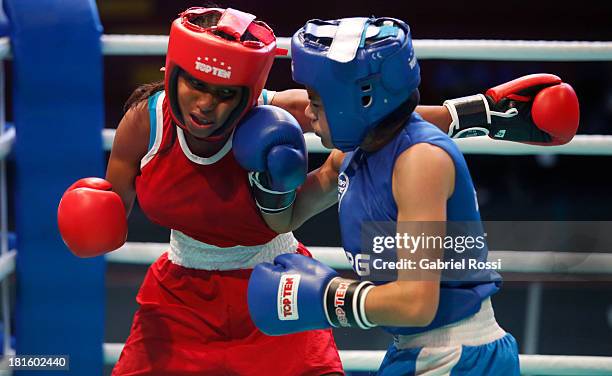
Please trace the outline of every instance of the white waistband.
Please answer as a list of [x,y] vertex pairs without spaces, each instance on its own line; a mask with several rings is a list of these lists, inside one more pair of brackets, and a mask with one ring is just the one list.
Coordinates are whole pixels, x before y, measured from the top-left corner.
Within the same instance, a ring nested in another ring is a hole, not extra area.
[[490,299],[488,298],[482,301],[481,309],[474,315],[458,322],[422,333],[411,335],[398,335],[394,336],[394,344],[398,349],[402,349],[424,347],[445,347],[466,345],[467,346],[477,346],[489,343],[502,338],[506,333],[498,324],[495,319]]
[[295,238],[292,233],[280,234],[267,243],[255,246],[243,246],[227,247],[223,248],[201,242],[190,237],[176,230],[172,230],[170,238],[170,249],[168,253],[168,259],[173,263],[188,268],[206,270],[225,270],[248,269],[252,268],[257,264],[263,262],[272,262],[276,256],[286,253],[294,253],[298,246],[298,242]]

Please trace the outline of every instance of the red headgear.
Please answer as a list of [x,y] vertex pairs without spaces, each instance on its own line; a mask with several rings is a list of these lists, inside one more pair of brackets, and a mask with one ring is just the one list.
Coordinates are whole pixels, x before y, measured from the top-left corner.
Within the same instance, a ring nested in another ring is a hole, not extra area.
[[[262,22],[254,21],[255,16],[230,8],[226,9],[194,7],[183,12],[172,24],[169,39],[165,70],[165,90],[168,98],[173,119],[180,127],[185,128],[177,100],[177,83],[178,73],[182,70],[197,79],[215,85],[239,86],[244,88],[241,102],[227,120],[230,124],[227,130],[233,129],[240,119],[255,105],[267,78],[275,56],[276,46],[276,39],[271,28]],[[213,12],[221,15],[217,25],[209,27],[202,27],[190,22],[194,19]],[[240,40],[247,31],[258,40]],[[218,35],[218,31],[234,39],[230,40]],[[223,135],[206,138],[211,141],[222,138]]]

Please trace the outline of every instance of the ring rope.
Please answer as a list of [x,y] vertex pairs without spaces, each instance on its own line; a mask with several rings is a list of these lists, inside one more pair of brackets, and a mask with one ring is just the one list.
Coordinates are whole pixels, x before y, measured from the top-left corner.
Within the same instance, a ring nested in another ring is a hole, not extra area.
[[[602,135],[577,135],[568,143],[564,145],[554,146],[543,146],[531,145],[513,142],[494,140],[486,136],[460,139],[453,139],[464,154],[516,155],[537,155],[546,154],[550,155],[554,154],[573,155],[612,155],[612,136]],[[306,142],[309,152],[318,153],[328,153],[331,151],[322,145],[320,139],[315,135],[308,132],[305,136]]]
[[[454,139],[461,151],[465,154],[515,155],[561,154],[568,155],[612,155],[612,136],[604,135],[577,135],[568,144],[557,146],[543,146],[529,145],[513,142],[493,140],[488,137],[479,137],[459,139]],[[311,133],[305,134],[306,144],[309,152],[316,153],[329,153],[330,149],[325,148],[321,143],[320,139],[316,135]],[[110,151],[113,143],[115,133],[115,129],[104,129],[102,134],[104,150]]]
[[461,151],[465,154],[517,155],[535,155],[550,154],[577,155],[612,155],[612,136],[602,135],[577,135],[568,143],[564,145],[554,146],[542,146],[530,145],[514,142],[494,140],[488,137],[479,137],[458,139],[454,139]]
[[[612,254],[606,253],[555,252],[549,251],[544,252],[532,251],[510,251],[498,250],[489,252],[488,261],[494,261],[501,259],[501,272],[536,273],[554,274],[558,273],[571,274],[600,274],[605,275],[612,274]],[[130,242],[113,252],[105,255],[107,262],[120,263],[150,265],[170,247],[167,243],[150,243]],[[314,258],[335,269],[346,270],[351,269],[343,249],[338,247],[308,247]]]
[[[554,41],[520,40],[490,40],[486,39],[476,40],[440,39],[418,39],[413,41],[416,53],[420,59],[492,60],[537,61],[607,61],[612,60],[612,42],[604,41]],[[111,56],[161,56],[166,54],[168,41],[168,35],[141,35],[111,34],[101,36],[103,54]],[[0,38],[0,59],[10,58],[10,44],[8,38]],[[278,47],[290,50],[290,38],[280,37],[278,41]]]
[[10,46],[10,39],[7,37],[0,37],[0,59],[7,59],[12,58]]
[[[604,253],[552,252],[522,251],[489,251],[489,260],[502,260],[500,272],[533,273],[556,274],[560,273],[569,274],[598,274],[605,275],[612,274],[612,254]],[[129,242],[117,250],[105,255],[107,262],[140,265],[150,265],[169,248],[167,243],[149,243]],[[314,258],[335,269],[344,270],[351,269],[342,249],[335,247],[308,247]],[[12,249],[4,255],[0,255],[0,280],[2,280],[15,270],[16,249]]]
[[15,270],[16,263],[16,250],[12,249],[0,255],[0,281],[2,281],[6,278]]
[[0,134],[0,160],[4,160],[6,156],[10,153],[15,142],[16,136],[15,127],[10,127],[6,130]]
[[[605,41],[599,42],[577,41],[538,41],[516,40],[450,40],[418,39],[413,41],[415,52],[420,59],[503,60],[532,61],[605,61],[612,60],[612,42]],[[167,50],[168,36],[162,35],[157,36],[147,35],[102,35],[103,54],[108,55],[122,56],[129,55],[165,55]],[[290,37],[279,37],[278,42],[278,47],[287,49],[289,53],[286,57],[290,57]]]
[[[519,355],[521,374],[553,375],[561,376],[570,375],[593,376],[606,375],[610,375],[612,371],[612,357],[580,356],[523,355]],[[340,350],[339,352],[344,371],[377,371],[385,355],[385,351],[374,351]],[[105,343],[103,347],[104,359],[105,365],[112,365],[116,363],[118,359],[124,344],[120,343]]]

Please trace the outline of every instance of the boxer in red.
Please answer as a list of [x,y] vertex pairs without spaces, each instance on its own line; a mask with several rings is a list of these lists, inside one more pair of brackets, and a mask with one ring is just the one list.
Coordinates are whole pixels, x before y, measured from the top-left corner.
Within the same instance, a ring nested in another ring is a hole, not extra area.
[[[322,330],[271,338],[257,330],[249,317],[246,298],[247,282],[252,269],[257,263],[271,261],[279,254],[290,252],[308,253],[291,234],[269,229],[279,214],[292,205],[296,189],[306,178],[306,153],[302,136],[295,121],[286,111],[256,104],[272,104],[284,108],[296,117],[303,129],[310,130],[310,121],[303,115],[308,99],[304,91],[294,90],[274,94],[261,92],[276,52],[275,38],[269,27],[248,14],[230,9],[193,8],[186,11],[173,23],[170,34],[164,82],[145,85],[134,92],[126,104],[126,113],[117,130],[105,180],[94,178],[81,179],[67,190],[58,209],[58,220],[62,237],[70,249],[79,257],[92,257],[117,249],[125,242],[127,231],[126,219],[137,196],[144,213],[153,221],[171,229],[170,249],[151,266],[137,297],[140,308],[134,318],[131,332],[113,375],[177,375],[210,374],[312,375],[343,374],[331,330]],[[447,131],[452,116],[443,105],[417,108],[425,118]],[[239,137],[232,137],[237,126],[242,130]]]
[[[129,101],[127,111],[117,130],[105,180],[83,179],[63,197],[59,212],[60,230],[71,250],[80,256],[93,256],[119,247],[125,240],[125,219],[137,197],[144,212],[154,222],[171,229],[170,249],[150,267],[137,297],[140,308],[135,315],[131,332],[112,375],[273,375],[311,375],[342,374],[342,367],[331,331],[325,330],[275,338],[267,336],[257,330],[250,319],[246,303],[246,287],[252,267],[259,262],[287,252],[307,252],[290,233],[278,234],[266,225],[253,198],[247,172],[234,158],[232,135],[237,124],[259,130],[278,125],[283,127],[276,131],[285,143],[297,134],[296,147],[280,145],[273,150],[296,155],[296,159],[282,163],[286,170],[303,169],[295,177],[271,172],[273,187],[289,190],[306,176],[306,153],[302,132],[293,118],[281,109],[276,112],[268,105],[257,119],[243,119],[256,105],[276,54],[276,42],[272,30],[253,16],[236,10],[193,8],[182,13],[171,28],[163,86],[149,86],[150,91],[137,90]],[[83,221],[90,202],[94,202],[96,217],[103,224],[83,232],[76,228]],[[251,153],[251,158],[280,140],[259,140],[248,142],[262,148]]]

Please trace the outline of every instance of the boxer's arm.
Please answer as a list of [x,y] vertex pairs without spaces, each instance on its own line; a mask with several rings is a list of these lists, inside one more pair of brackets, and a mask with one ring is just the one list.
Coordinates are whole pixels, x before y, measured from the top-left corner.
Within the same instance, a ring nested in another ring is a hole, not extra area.
[[134,186],[134,179],[139,170],[139,161],[146,152],[148,136],[148,119],[145,102],[143,106],[138,105],[126,113],[117,130],[105,180],[97,177],[80,179],[67,189],[62,198],[58,207],[58,225],[62,238],[69,249],[78,257],[94,257],[116,249],[123,245],[127,236],[127,218],[135,197]]
[[334,148],[322,166],[308,174],[306,180],[302,186],[298,189],[295,201],[292,207],[278,214],[265,216],[265,220],[269,227],[280,233],[292,231],[300,227],[302,224],[315,215],[325,210],[337,202],[337,182],[340,166],[344,157],[344,153]]
[[292,114],[298,122],[304,133],[313,132],[310,120],[305,115],[305,110],[308,104],[308,95],[305,89],[290,89],[288,90],[280,91],[275,94],[270,103],[272,105],[282,108]]
[[[291,89],[290,90],[280,91],[275,94],[270,103],[271,104],[282,108],[291,113],[298,121],[304,133],[313,131],[310,121],[305,115],[305,110],[308,104],[308,95],[305,89]],[[447,133],[452,120],[451,116],[448,110],[445,106],[426,106],[422,105],[417,107],[415,111],[421,115],[425,120],[435,125],[445,133]]]
[[140,161],[146,155],[148,148],[150,127],[149,120],[149,114],[147,108],[147,101],[143,101],[127,111],[117,128],[107,168],[106,178],[112,185],[112,190],[120,196],[128,216],[132,208],[136,196],[135,187],[135,179],[140,171]]
[[344,153],[334,148],[322,166],[309,174],[306,182],[300,189],[294,206],[293,221],[294,228],[297,228],[310,218],[332,206],[337,202],[338,195],[337,184],[340,167],[344,158]]
[[[440,224],[446,220],[446,203],[453,191],[455,171],[453,162],[449,155],[438,147],[428,144],[417,144],[400,155],[395,164],[392,183],[393,194],[398,208],[397,233],[420,233],[425,231],[426,235],[445,236],[444,229]],[[427,326],[433,319],[437,311],[439,296],[439,271],[399,270],[397,281],[373,288],[368,295],[365,303],[367,319],[371,322],[379,325],[402,326]],[[398,258],[408,258],[417,262],[422,258],[433,260],[442,258],[442,251],[428,249],[409,254],[398,253]],[[421,168],[426,162],[428,169]]]
[[[492,138],[541,145],[560,145],[569,142],[576,133],[579,122],[579,106],[578,99],[572,87],[562,81],[559,77],[549,74],[535,74],[518,78],[490,89],[485,94],[446,100],[443,106],[419,106],[415,109],[423,118],[454,138],[488,135]],[[312,128],[304,113],[308,100],[305,90],[295,89],[277,93],[271,103],[287,110],[297,118],[304,132],[311,132]]]
[[[440,276],[439,271],[430,272],[425,276],[409,271],[398,272],[398,280],[381,286],[374,286],[372,282],[340,278],[336,272],[320,262],[298,254],[285,254],[275,258],[274,263],[263,263],[256,266],[250,277],[248,289],[248,299],[249,311],[256,326],[266,334],[279,335],[329,327],[350,327],[367,329],[377,325],[402,326],[426,326],[431,323],[438,309]],[[394,198],[398,207],[398,232],[406,230],[406,224],[410,223],[446,220],[446,201],[453,191],[454,183],[454,165],[449,155],[440,148],[427,144],[417,144],[400,155],[394,167],[392,186]],[[415,257],[425,257],[431,259],[442,258],[442,251],[427,250],[427,254],[415,252]],[[445,226],[435,226],[437,231],[427,231],[426,235],[445,236]],[[425,162],[428,166],[427,170],[422,168]]]
[[423,119],[433,124],[445,133],[448,133],[449,127],[452,121],[451,115],[446,106],[438,106],[420,105],[416,107],[415,111],[421,115]]
[[444,101],[453,119],[448,133],[450,137],[457,138],[487,135],[494,139],[541,145],[561,145],[571,141],[577,131],[579,123],[579,103],[576,94],[571,86],[553,74],[533,74],[518,78],[489,89],[486,93]]

